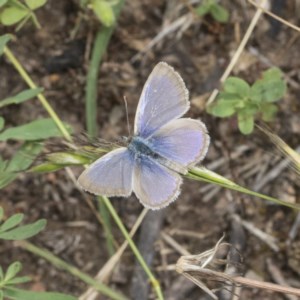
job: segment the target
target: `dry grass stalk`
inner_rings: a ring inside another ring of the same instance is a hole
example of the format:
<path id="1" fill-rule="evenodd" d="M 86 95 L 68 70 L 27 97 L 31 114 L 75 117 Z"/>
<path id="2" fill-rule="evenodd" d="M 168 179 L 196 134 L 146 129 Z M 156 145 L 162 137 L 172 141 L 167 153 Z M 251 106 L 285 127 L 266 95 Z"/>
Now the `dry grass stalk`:
<path id="1" fill-rule="evenodd" d="M 248 0 L 252 5 L 259 9 L 260 9 L 266 14 L 270 16 L 278 21 L 295 30 L 299 32 L 300 32 L 300 27 L 297 26 L 289 22 L 275 14 L 264 8 L 261 4 L 257 4 L 256 2 L 252 0 Z"/>
<path id="2" fill-rule="evenodd" d="M 300 289 L 268 282 L 264 282 L 239 276 L 231 275 L 225 273 L 217 270 L 217 267 L 224 266 L 231 262 L 219 259 L 215 256 L 221 248 L 228 247 L 228 243 L 222 243 L 223 237 L 218 241 L 215 247 L 200 254 L 183 256 L 177 261 L 176 267 L 176 271 L 186 277 L 197 285 L 214 299 L 218 299 L 215 293 L 204 284 L 202 280 L 217 282 L 226 285 L 230 284 L 236 286 L 264 289 L 273 292 L 277 292 L 291 295 L 300 296 Z"/>

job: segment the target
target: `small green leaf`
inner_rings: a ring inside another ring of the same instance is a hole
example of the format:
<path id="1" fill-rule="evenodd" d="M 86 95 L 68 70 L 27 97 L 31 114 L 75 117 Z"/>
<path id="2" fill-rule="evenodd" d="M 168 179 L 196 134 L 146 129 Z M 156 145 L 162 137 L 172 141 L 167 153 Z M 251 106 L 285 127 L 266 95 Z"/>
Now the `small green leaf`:
<path id="1" fill-rule="evenodd" d="M 13 215 L 4 222 L 0 227 L 0 232 L 3 232 L 8 230 L 16 226 L 20 223 L 21 223 L 24 217 L 24 215 L 20 213 Z"/>
<path id="2" fill-rule="evenodd" d="M 0 189 L 6 186 L 11 182 L 18 176 L 18 172 L 26 170 L 32 163 L 36 156 L 41 152 L 43 145 L 40 143 L 36 143 L 28 142 L 24 144 L 20 148 L 9 162 L 2 162 L 0 165 Z"/>
<path id="3" fill-rule="evenodd" d="M 22 20 L 22 19 L 28 15 L 29 11 L 20 7 L 15 6 L 11 6 L 6 8 L 1 12 L 0 20 L 2 24 L 8 26 L 13 25 L 17 23 Z"/>
<path id="4" fill-rule="evenodd" d="M 0 37 L 0 57 L 3 54 L 4 48 L 10 39 L 11 39 L 12 35 L 8 34 L 6 34 L 1 36 Z M 0 15 L 0 21 L 1 19 L 1 13 Z"/>
<path id="5" fill-rule="evenodd" d="M 212 5 L 212 1 L 206 1 L 204 2 L 198 6 L 195 10 L 198 15 L 202 17 L 203 16 L 209 13 L 210 11 L 210 9 Z"/>
<path id="6" fill-rule="evenodd" d="M 29 141 L 45 139 L 52 137 L 59 137 L 63 135 L 52 119 L 48 118 L 46 119 L 40 119 L 26 124 L 11 128 L 7 129 L 0 134 L 0 141 L 5 141 L 10 139 L 15 140 L 25 140 Z"/>
<path id="7" fill-rule="evenodd" d="M 224 83 L 224 91 L 227 93 L 239 95 L 241 97 L 245 98 L 249 96 L 250 88 L 249 84 L 245 81 L 237 77 L 229 77 Z"/>
<path id="8" fill-rule="evenodd" d="M 286 85 L 284 81 L 282 80 L 274 79 L 276 80 L 257 80 L 253 85 L 251 88 L 251 99 L 252 99 L 257 102 L 275 102 L 279 100 L 279 99 L 283 97 L 286 91 Z"/>
<path id="9" fill-rule="evenodd" d="M 254 103 L 249 102 L 245 102 L 243 106 L 238 107 L 243 109 L 240 109 L 237 111 L 247 115 L 251 115 L 254 116 L 257 112 L 259 110 L 259 106 Z"/>
<path id="10" fill-rule="evenodd" d="M 8 298 L 8 299 L 19 300 L 76 300 L 77 298 L 67 295 L 59 293 L 47 292 L 38 292 L 28 291 L 20 289 L 10 287 L 6 287 L 4 290 L 4 296 Z"/>
<path id="11" fill-rule="evenodd" d="M 272 80 L 277 80 L 275 79 L 279 80 L 282 79 L 282 75 L 283 75 L 281 70 L 280 69 L 276 67 L 273 67 L 263 72 L 263 79 Z"/>
<path id="12" fill-rule="evenodd" d="M 0 117 L 0 132 L 4 127 L 5 121 L 3 117 Z"/>
<path id="13" fill-rule="evenodd" d="M 226 23 L 228 21 L 229 17 L 229 12 L 222 6 L 218 4 L 211 5 L 210 12 L 213 18 L 217 21 L 222 23 Z"/>
<path id="14" fill-rule="evenodd" d="M 46 225 L 46 220 L 44 219 L 40 219 L 42 220 L 39 220 L 34 223 L 22 226 L 19 227 L 3 233 L 1 231 L 0 235 L 0 239 L 9 240 L 23 240 L 31 237 L 37 234 L 42 230 L 44 229 Z"/>
<path id="15" fill-rule="evenodd" d="M 254 126 L 254 119 L 253 115 L 248 115 L 244 113 L 238 113 L 238 125 L 239 129 L 242 133 L 246 135 L 252 133 Z"/>
<path id="16" fill-rule="evenodd" d="M 268 122 L 273 120 L 275 116 L 278 111 L 278 109 L 276 105 L 267 103 L 263 105 L 261 110 L 262 112 L 262 117 L 263 121 L 264 121 Z"/>
<path id="17" fill-rule="evenodd" d="M 27 276 L 22 276 L 24 277 L 16 277 L 12 279 L 11 278 L 8 282 L 7 280 L 5 285 L 7 286 L 8 285 L 14 285 L 18 284 L 25 283 L 32 281 L 31 277 Z"/>
<path id="18" fill-rule="evenodd" d="M 40 7 L 44 6 L 47 1 L 48 0 L 25 0 L 25 2 L 30 9 L 33 10 L 34 10 Z"/>
<path id="19" fill-rule="evenodd" d="M 0 265 L 0 283 L 3 281 L 4 277 L 4 273 L 2 268 Z"/>
<path id="20" fill-rule="evenodd" d="M 0 155 L 0 175 L 2 171 L 3 173 L 6 168 L 8 164 L 8 161 L 6 160 L 4 161 Z"/>
<path id="21" fill-rule="evenodd" d="M 44 146 L 40 143 L 26 142 L 28 143 L 23 144 L 22 146 L 13 157 L 10 161 L 6 169 L 6 171 L 13 172 L 17 172 L 25 170 L 31 165 L 33 161 L 36 157 L 41 151 L 43 147 Z"/>
<path id="22" fill-rule="evenodd" d="M 111 5 L 108 1 L 104 0 L 92 0 L 91 2 L 91 6 L 94 12 L 99 19 L 105 26 L 110 27 L 115 23 L 115 17 L 113 9 Z"/>
<path id="23" fill-rule="evenodd" d="M 241 101 L 242 97 L 236 94 L 234 94 L 226 92 L 220 92 L 218 95 L 217 100 L 231 101 L 235 101 L 237 102 Z"/>
<path id="24" fill-rule="evenodd" d="M 9 0 L 0 0 L 0 8 L 5 5 L 8 1 Z"/>
<path id="25" fill-rule="evenodd" d="M 232 116 L 235 112 L 235 107 L 234 107 L 237 102 L 236 101 L 224 100 L 220 100 L 218 101 L 210 107 L 208 108 L 208 112 L 213 115 L 215 116 L 222 117 L 227 117 Z"/>
<path id="26" fill-rule="evenodd" d="M 0 108 L 1 108 L 8 105 L 14 104 L 18 104 L 31 99 L 35 97 L 44 90 L 42 88 L 38 88 L 36 89 L 30 89 L 23 91 L 16 95 L 12 97 L 7 98 L 1 101 L 0 102 Z"/>
<path id="27" fill-rule="evenodd" d="M 4 172 L 0 172 L 0 189 L 4 188 L 6 186 L 14 180 L 17 176 L 17 174 L 16 173 Z"/>
<path id="28" fill-rule="evenodd" d="M 15 262 L 11 264 L 8 268 L 5 275 L 4 280 L 5 282 L 10 280 L 15 277 L 17 273 L 19 273 L 22 267 L 22 264 L 19 262 Z"/>

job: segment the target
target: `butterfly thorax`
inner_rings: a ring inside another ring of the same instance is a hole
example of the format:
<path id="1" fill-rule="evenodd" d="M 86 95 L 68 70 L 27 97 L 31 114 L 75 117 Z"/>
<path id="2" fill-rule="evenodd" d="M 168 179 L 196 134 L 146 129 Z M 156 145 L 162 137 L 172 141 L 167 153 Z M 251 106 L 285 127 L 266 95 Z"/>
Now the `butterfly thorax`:
<path id="1" fill-rule="evenodd" d="M 138 157 L 147 156 L 156 159 L 160 157 L 160 156 L 151 149 L 148 141 L 140 137 L 136 136 L 133 136 L 128 146 L 129 151 L 133 153 L 135 157 L 140 158 Z"/>
<path id="2" fill-rule="evenodd" d="M 187 169 L 183 166 L 171 161 L 155 152 L 155 151 L 151 149 L 151 145 L 149 141 L 145 139 L 138 136 L 133 136 L 135 137 L 132 137 L 128 146 L 128 150 L 134 155 L 135 159 L 140 159 L 144 156 L 150 157 L 159 163 L 174 171 L 178 172 L 182 174 L 186 174 L 187 173 Z"/>

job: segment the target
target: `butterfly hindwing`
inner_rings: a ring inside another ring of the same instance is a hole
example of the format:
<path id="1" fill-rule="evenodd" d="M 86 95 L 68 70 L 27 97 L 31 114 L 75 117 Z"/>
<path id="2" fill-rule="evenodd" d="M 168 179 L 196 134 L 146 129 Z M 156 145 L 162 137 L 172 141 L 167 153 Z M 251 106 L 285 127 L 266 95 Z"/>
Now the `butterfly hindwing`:
<path id="1" fill-rule="evenodd" d="M 136 160 L 134 169 L 133 184 L 133 190 L 137 197 L 144 206 L 151 209 L 159 209 L 166 206 L 170 203 L 176 199 L 180 192 L 180 186 L 182 182 L 182 178 L 176 173 L 161 165 L 149 157 L 144 156 Z"/>
<path id="2" fill-rule="evenodd" d="M 78 180 L 79 185 L 85 190 L 97 195 L 114 196 L 129 196 L 132 191 L 132 181 L 134 165 L 134 158 L 127 148 L 123 147 L 112 151 L 97 160 L 88 167 L 80 176 Z"/>
<path id="3" fill-rule="evenodd" d="M 135 120 L 135 125 L 134 134 L 146 138 L 153 134 L 158 129 L 170 121 L 183 115 L 189 108 L 190 104 L 188 100 L 188 92 L 182 79 L 178 73 L 174 71 L 174 69 L 165 63 L 161 62 L 156 65 L 145 84 L 141 95 L 137 109 Z"/>
<path id="4" fill-rule="evenodd" d="M 153 151 L 165 158 L 184 167 L 189 167 L 194 165 L 204 158 L 206 154 L 210 140 L 205 125 L 200 121 L 187 118 L 181 118 L 170 122 L 162 127 L 149 138 L 149 143 Z"/>

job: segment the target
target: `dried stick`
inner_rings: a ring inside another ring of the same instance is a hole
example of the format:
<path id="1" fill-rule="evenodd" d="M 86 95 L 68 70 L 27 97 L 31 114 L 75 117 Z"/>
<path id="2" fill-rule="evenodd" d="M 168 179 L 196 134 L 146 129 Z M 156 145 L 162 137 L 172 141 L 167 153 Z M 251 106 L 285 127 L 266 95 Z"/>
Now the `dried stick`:
<path id="1" fill-rule="evenodd" d="M 250 24 L 240 44 L 230 62 L 228 66 L 224 72 L 220 80 L 221 83 L 225 83 L 224 82 L 227 78 L 233 69 L 238 60 L 246 45 L 263 11 L 261 8 L 258 8 L 253 18 L 252 19 Z M 215 99 L 218 94 L 218 89 L 214 89 L 206 104 L 207 106 L 211 104 Z M 266 0 L 262 0 L 261 2 L 261 6 L 264 6 Z"/>
<path id="2" fill-rule="evenodd" d="M 254 1 L 252 0 L 248 0 L 248 2 L 249 2 L 257 8 L 262 10 L 263 12 L 264 13 L 270 16 L 278 21 L 295 30 L 299 32 L 300 32 L 300 27 L 297 26 L 289 22 L 275 14 L 271 12 L 270 11 L 263 8 L 262 5 L 258 4 Z"/>

